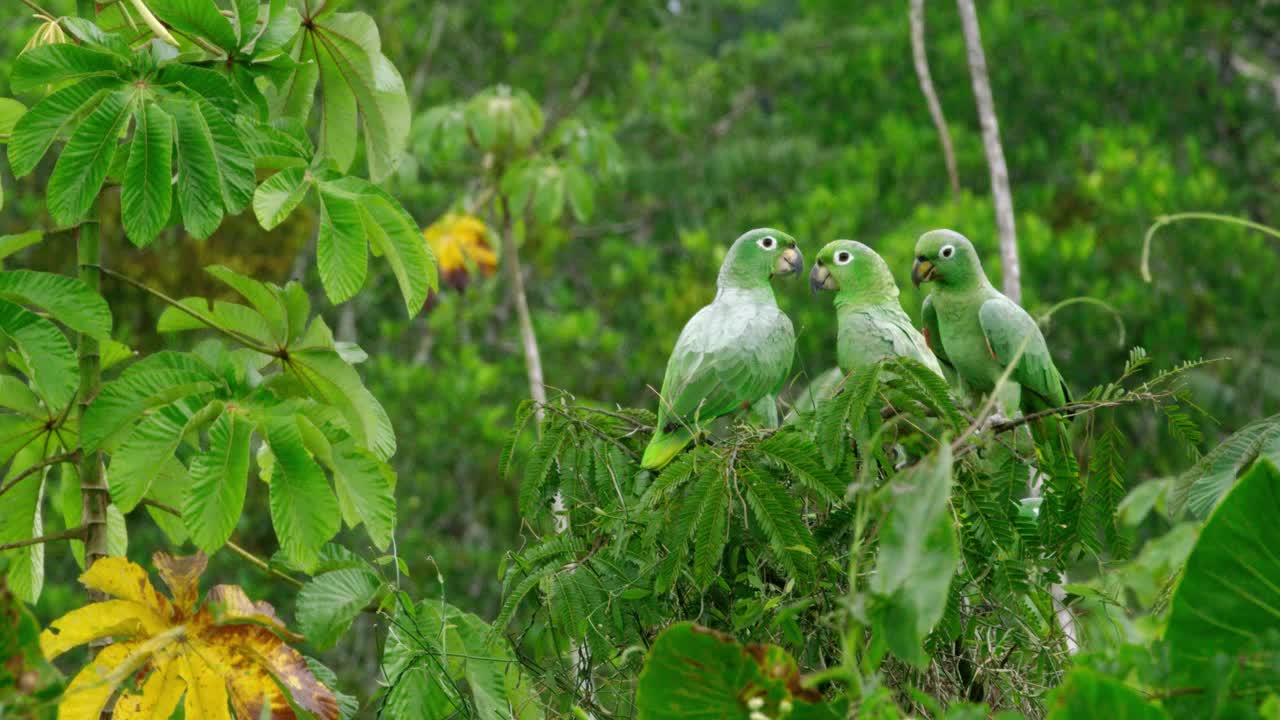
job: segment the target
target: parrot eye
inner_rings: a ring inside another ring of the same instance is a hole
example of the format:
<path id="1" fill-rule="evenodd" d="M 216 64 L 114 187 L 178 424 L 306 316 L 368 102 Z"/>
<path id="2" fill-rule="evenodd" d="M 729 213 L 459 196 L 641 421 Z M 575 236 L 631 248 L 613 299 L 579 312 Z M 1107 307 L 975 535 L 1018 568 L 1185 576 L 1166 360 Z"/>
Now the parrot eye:
<path id="1" fill-rule="evenodd" d="M 850 263 L 852 259 L 851 253 L 847 251 L 841 251 L 835 254 L 835 261 L 837 265 L 846 265 Z"/>
<path id="2" fill-rule="evenodd" d="M 953 257 L 955 253 L 955 249 L 953 245 L 946 245 L 941 248 L 939 255 L 944 259 L 949 259 Z"/>
<path id="3" fill-rule="evenodd" d="M 762 249 L 771 250 L 775 248 L 777 244 L 777 242 L 773 236 L 765 236 L 757 241 L 757 243 Z"/>

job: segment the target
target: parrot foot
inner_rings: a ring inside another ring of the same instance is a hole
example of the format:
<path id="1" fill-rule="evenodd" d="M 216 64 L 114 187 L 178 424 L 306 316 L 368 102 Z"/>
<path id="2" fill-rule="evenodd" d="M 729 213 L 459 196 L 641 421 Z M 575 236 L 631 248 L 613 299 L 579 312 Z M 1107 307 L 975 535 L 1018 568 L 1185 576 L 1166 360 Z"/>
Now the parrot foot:
<path id="1" fill-rule="evenodd" d="M 1009 420 L 1003 414 L 997 411 L 986 418 L 982 425 L 981 429 L 984 433 L 989 430 L 994 426 L 1007 422 Z"/>

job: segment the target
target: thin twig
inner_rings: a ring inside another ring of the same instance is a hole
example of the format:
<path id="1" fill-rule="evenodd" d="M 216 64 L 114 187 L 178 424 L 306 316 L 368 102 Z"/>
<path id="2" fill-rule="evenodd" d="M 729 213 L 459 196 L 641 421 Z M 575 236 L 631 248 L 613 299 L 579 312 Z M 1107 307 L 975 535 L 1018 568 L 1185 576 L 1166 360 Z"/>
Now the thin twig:
<path id="1" fill-rule="evenodd" d="M 274 357 L 280 357 L 279 351 L 258 343 L 250 337 L 229 328 L 223 327 L 211 318 L 172 298 L 160 291 L 154 289 L 121 273 L 109 269 L 100 265 L 90 265 L 105 274 L 123 281 L 132 286 L 156 297 L 171 306 L 203 323 L 211 329 L 226 335 L 246 347 L 260 353 Z"/>
<path id="2" fill-rule="evenodd" d="M 262 570 L 298 588 L 303 587 L 303 582 L 270 566 L 267 562 L 232 541 L 228 540 L 225 544 L 227 548 Z M 181 512 L 172 506 L 145 497 L 140 503 L 177 517 L 181 517 Z"/>
<path id="3" fill-rule="evenodd" d="M 929 67 L 925 42 L 924 0 L 911 0 L 909 8 L 910 30 L 914 64 L 918 81 L 932 119 L 939 136 L 945 164 L 952 193 L 958 196 L 961 191 L 955 154 L 945 115 L 936 92 Z"/>
<path id="4" fill-rule="evenodd" d="M 55 533 L 4 544 L 0 544 L 0 551 L 4 551 L 21 548 L 32 545 L 51 542 L 66 539 L 78 539 L 83 540 L 86 528 L 82 525 L 77 527 Z"/>
<path id="5" fill-rule="evenodd" d="M 67 462 L 78 462 L 81 455 L 79 449 L 47 458 L 38 463 L 27 468 L 2 486 L 0 486 L 0 496 L 2 496 L 23 480 L 39 471 L 51 466 Z"/>

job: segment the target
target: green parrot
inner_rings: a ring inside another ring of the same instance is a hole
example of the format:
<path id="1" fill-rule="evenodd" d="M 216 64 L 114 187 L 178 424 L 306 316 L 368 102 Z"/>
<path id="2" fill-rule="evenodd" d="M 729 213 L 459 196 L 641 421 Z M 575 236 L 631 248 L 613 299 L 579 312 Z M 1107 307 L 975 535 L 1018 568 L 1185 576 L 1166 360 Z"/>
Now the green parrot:
<path id="1" fill-rule="evenodd" d="M 718 275 L 716 299 L 696 313 L 683 328 L 668 362 L 660 396 L 656 430 L 642 458 L 642 467 L 655 470 L 664 466 L 693 439 L 696 426 L 765 400 L 765 411 L 776 425 L 777 406 L 768 400 L 782 388 L 793 361 L 795 338 L 792 323 L 777 305 L 770 281 L 773 276 L 803 272 L 803 258 L 792 237 L 774 229 L 762 228 L 743 233 L 729 249 Z"/>
<path id="2" fill-rule="evenodd" d="M 1022 346 L 1022 353 L 1008 379 L 1021 388 L 1020 401 L 1012 402 L 1027 413 L 1067 404 L 1070 399 L 1068 386 L 1055 365 L 1039 327 L 1027 312 L 996 289 L 988 280 L 972 243 L 965 237 L 951 230 L 941 229 L 924 233 L 916 243 L 912 279 L 917 288 L 922 282 L 935 282 L 935 288 L 923 302 L 922 317 L 927 342 L 940 361 L 953 367 L 966 386 L 980 393 L 991 392 Z"/>
<path id="3" fill-rule="evenodd" d="M 937 359 L 900 305 L 898 287 L 886 263 L 876 252 L 862 243 L 850 240 L 836 240 L 826 245 L 818 254 L 809 279 L 812 291 L 825 290 L 836 291 L 835 304 L 838 320 L 837 358 L 841 370 L 845 375 L 885 359 L 900 356 L 918 361 L 939 375 L 943 374 Z"/>

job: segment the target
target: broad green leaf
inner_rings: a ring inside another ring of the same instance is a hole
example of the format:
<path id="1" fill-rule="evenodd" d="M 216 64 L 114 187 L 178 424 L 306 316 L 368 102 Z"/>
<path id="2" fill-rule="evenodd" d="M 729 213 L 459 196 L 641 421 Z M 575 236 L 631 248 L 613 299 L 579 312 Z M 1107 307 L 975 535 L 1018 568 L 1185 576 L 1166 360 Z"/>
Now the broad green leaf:
<path id="1" fill-rule="evenodd" d="M 156 470 L 172 458 L 183 437 L 185 426 L 192 417 L 185 403 L 177 402 L 162 406 L 148 413 L 125 437 L 112 454 L 108 472 L 108 482 L 113 503 L 125 512 L 131 512 L 142 498 L 146 496 L 155 477 Z"/>
<path id="2" fill-rule="evenodd" d="M 157 16 L 176 29 L 182 32 L 199 36 L 226 50 L 235 50 L 238 46 L 236 33 L 229 19 L 222 15 L 217 6 L 209 0 L 150 0 L 149 5 Z"/>
<path id="3" fill-rule="evenodd" d="M 298 593 L 296 616 L 301 630 L 311 645 L 320 650 L 330 649 L 348 629 L 353 621 L 367 605 L 373 602 L 381 587 L 381 582 L 375 574 L 365 569 L 350 568 L 324 573 L 307 582 Z"/>
<path id="4" fill-rule="evenodd" d="M 173 120 L 157 103 L 147 103 L 138 114 L 122 185 L 121 218 L 126 235 L 137 247 L 144 247 L 151 243 L 168 222 L 172 208 L 172 172 Z"/>
<path id="5" fill-rule="evenodd" d="M 147 410 L 171 403 L 181 398 L 208 392 L 218 386 L 219 378 L 208 366 L 191 354 L 167 351 L 152 355 L 128 368 L 116 379 L 105 384 L 86 412 L 81 425 L 81 441 L 86 450 L 91 452 L 100 448 L 111 438 L 122 433 Z"/>
<path id="6" fill-rule="evenodd" d="M 0 299 L 0 329 L 12 342 L 30 372 L 29 378 L 37 391 L 52 408 L 60 410 L 74 398 L 79 384 L 77 359 L 66 336 L 51 322 L 9 301 Z"/>
<path id="7" fill-rule="evenodd" d="M 1223 656 L 1234 664 L 1247 665 L 1263 643 L 1265 633 L 1280 620 L 1280 553 L 1280 527 L 1274 522 L 1280 511 L 1280 473 L 1272 462 L 1263 459 L 1253 466 L 1218 505 L 1206 523 L 1190 555 L 1173 595 L 1165 638 L 1170 647 L 1174 683 L 1201 684 L 1206 673 L 1219 672 L 1215 659 Z"/>
<path id="8" fill-rule="evenodd" d="M 57 91 L 40 101 L 18 120 L 9 141 L 8 154 L 11 169 L 16 177 L 23 177 L 32 171 L 44 155 L 56 137 L 67 132 L 76 120 L 96 107 L 108 89 L 121 85 L 116 78 L 92 78 Z"/>
<path id="9" fill-rule="evenodd" d="M 398 203 L 379 189 L 374 197 L 367 196 L 361 206 L 365 221 L 365 226 L 374 252 L 384 257 L 390 265 L 400 287 L 408 313 L 412 316 L 419 311 L 429 292 L 437 288 L 437 271 L 436 266 L 411 217 Z"/>
<path id="10" fill-rule="evenodd" d="M 869 588 L 879 598 L 872 631 L 882 634 L 889 647 L 899 658 L 923 668 L 929 662 L 922 646 L 924 638 L 941 618 L 946 606 L 951 581 L 959 561 L 958 544 L 948 505 L 951 485 L 952 459 L 949 443 L 944 440 L 935 452 L 893 480 L 893 502 L 880 534 L 880 543 L 875 570 Z"/>
<path id="11" fill-rule="evenodd" d="M 175 121 L 177 145 L 177 178 L 176 189 L 178 204 L 186 231 L 196 238 L 203 239 L 212 234 L 222 222 L 224 202 L 221 192 L 222 186 L 212 136 L 199 108 L 194 101 L 176 99 L 166 104 Z"/>
<path id="12" fill-rule="evenodd" d="M 261 35 L 254 44 L 254 48 L 260 55 L 269 53 L 283 48 L 291 39 L 295 37 L 301 24 L 301 16 L 296 9 L 287 4 L 286 0 L 271 0 L 269 7 L 269 14 Z M 314 81 L 313 79 L 310 92 L 314 93 Z"/>
<path id="13" fill-rule="evenodd" d="M 182 508 L 185 497 L 189 491 L 191 480 L 186 467 L 175 458 L 170 458 L 154 471 L 155 475 L 146 497 L 172 508 Z M 179 546 L 190 540 L 190 533 L 182 517 L 175 517 L 171 514 L 148 505 L 147 512 L 162 531 L 171 545 Z"/>
<path id="14" fill-rule="evenodd" d="M 282 548 L 287 556 L 305 570 L 313 567 L 319 561 L 319 549 L 340 529 L 340 513 L 336 499 L 321 469 L 303 445 L 297 423 L 292 417 L 273 417 L 265 419 L 260 428 L 275 458 L 270 490 L 270 506 L 273 525 Z"/>
<path id="15" fill-rule="evenodd" d="M 127 523 L 123 512 L 115 504 L 111 504 L 106 507 L 107 529 L 107 555 L 113 557 L 127 557 L 128 537 Z"/>
<path id="16" fill-rule="evenodd" d="M 374 544 L 383 551 L 389 546 L 394 529 L 396 507 L 394 495 L 395 475 L 390 466 L 380 461 L 367 450 L 358 446 L 350 438 L 332 445 L 331 468 L 339 502 L 345 522 L 352 527 L 363 522 Z"/>
<path id="17" fill-rule="evenodd" d="M 321 84 L 323 130 L 321 152 L 335 160 L 343 172 L 349 167 L 356 147 L 355 116 L 357 109 L 365 141 L 365 151 L 371 180 L 379 183 L 393 172 L 407 143 L 410 126 L 410 109 L 403 81 L 397 70 L 382 53 L 378 31 L 373 19 L 363 13 L 335 13 L 313 23 L 307 30 L 303 61 L 314 58 L 317 62 Z"/>
<path id="18" fill-rule="evenodd" d="M 727 635 L 686 621 L 669 626 L 657 637 L 647 656 L 637 684 L 636 709 L 639 720 L 719 719 L 748 720 L 748 716 L 788 717 L 780 708 L 784 702 L 801 716 L 812 711 L 823 698 L 818 691 L 801 689 L 796 663 L 785 651 L 774 645 L 743 646 Z"/>
<path id="19" fill-rule="evenodd" d="M 235 113 L 239 100 L 239 94 L 225 74 L 216 70 L 185 63 L 169 63 L 162 66 L 155 80 L 156 85 L 168 86 L 177 95 L 182 95 L 187 100 L 205 100 L 229 113 Z"/>
<path id="20" fill-rule="evenodd" d="M 323 182 L 319 184 L 321 215 L 316 247 L 317 265 L 323 286 L 330 301 L 336 304 L 344 302 L 354 296 L 364 284 L 367 271 L 367 246 L 359 196 Z"/>
<path id="21" fill-rule="evenodd" d="M 256 25 L 259 13 L 259 0 L 235 0 L 234 5 L 238 43 L 242 47 L 250 41 L 257 30 Z"/>
<path id="22" fill-rule="evenodd" d="M 0 298 L 44 310 L 54 319 L 74 330 L 101 340 L 109 338 L 112 326 L 112 317 L 106 300 L 82 281 L 77 278 L 64 275 L 26 270 L 0 271 Z"/>
<path id="23" fill-rule="evenodd" d="M 95 76 L 115 75 L 123 69 L 123 62 L 118 56 L 97 48 L 68 43 L 59 43 L 39 46 L 28 50 L 19 55 L 13 66 L 9 80 L 12 91 L 20 93 L 39 89 L 44 86 L 63 83 Z"/>
<path id="24" fill-rule="evenodd" d="M 0 543 L 8 543 L 41 535 L 44 531 L 41 505 L 43 501 L 46 471 L 42 470 L 35 473 L 0 496 Z M 25 602 L 34 604 L 40 596 L 44 578 L 44 544 L 38 544 L 2 552 L 0 556 L 8 556 L 8 586 L 14 594 Z M 41 448 L 33 446 L 27 447 L 17 454 L 8 470 L 6 480 L 42 461 Z"/>
<path id="25" fill-rule="evenodd" d="M 585 222 L 589 220 L 594 211 L 594 190 L 589 177 L 582 169 L 575 166 L 567 166 L 564 171 L 565 175 L 565 182 L 569 203 L 576 219 L 580 222 Z"/>
<path id="26" fill-rule="evenodd" d="M 235 128 L 223 113 L 203 98 L 196 103 L 199 119 L 203 121 L 213 143 L 214 155 L 218 167 L 219 189 L 224 206 L 229 214 L 238 214 L 248 206 L 254 195 L 256 182 L 253 159 L 249 156 Z"/>
<path id="27" fill-rule="evenodd" d="M 359 444 L 369 449 L 378 459 L 385 459 L 394 454 L 396 446 L 395 435 L 385 411 L 376 399 L 364 386 L 357 372 L 332 350 L 313 349 L 292 352 L 286 366 L 312 397 L 339 410 L 348 423 L 350 433 Z"/>
<path id="28" fill-rule="evenodd" d="M 117 150 L 119 137 L 130 116 L 133 93 L 121 90 L 106 95 L 91 114 L 78 126 L 58 158 L 48 183 L 46 204 L 54 222 L 63 225 L 72 225 L 81 219 L 93 204 L 102 186 Z"/>
<path id="29" fill-rule="evenodd" d="M 282 345 L 286 344 L 290 339 L 288 335 L 289 328 L 287 310 L 281 298 L 266 284 L 236 272 L 222 265 L 212 265 L 205 268 L 206 272 L 229 286 L 246 299 L 265 321 L 270 329 L 272 338 Z"/>
<path id="30" fill-rule="evenodd" d="M 0 407 L 12 410 L 31 418 L 41 420 L 47 419 L 48 413 L 46 409 L 41 406 L 39 398 L 33 393 L 26 383 L 11 375 L 0 375 Z"/>
<path id="31" fill-rule="evenodd" d="M 1165 720 L 1168 716 L 1162 709 L 1146 701 L 1138 691 L 1126 685 L 1121 681 L 1104 675 L 1087 667 L 1076 667 L 1069 672 L 1061 685 L 1050 693 L 1048 701 L 1050 709 L 1048 715 L 1049 720 L 1093 720 L 1100 717 L 1109 720 Z"/>
<path id="32" fill-rule="evenodd" d="M 416 717 L 425 720 L 432 720 L 456 717 L 460 709 L 461 701 L 456 698 L 456 691 L 449 687 L 449 681 L 441 676 L 435 667 L 419 663 L 396 675 L 397 680 L 388 691 L 383 709 L 388 717 Z"/>
<path id="33" fill-rule="evenodd" d="M 314 60 L 314 38 L 312 33 L 305 32 L 290 36 L 299 38 L 292 44 L 289 57 L 297 63 L 295 67 L 276 79 L 276 91 L 271 98 L 270 105 L 272 116 L 291 118 L 298 121 L 304 121 L 309 118 L 313 107 L 315 93 L 319 80 L 319 65 Z"/>
<path id="34" fill-rule="evenodd" d="M 216 551 L 230 538 L 241 516 L 245 498 L 250 460 L 249 456 L 252 425 L 244 418 L 233 412 L 224 412 L 214 423 L 209 432 L 209 449 L 194 457 L 190 464 L 191 484 L 182 505 L 183 517 L 195 545 L 208 553 Z"/>
<path id="35" fill-rule="evenodd" d="M 305 197 L 313 182 L 313 178 L 305 168 L 291 167 L 276 173 L 257 187 L 253 197 L 253 207 L 255 215 L 263 228 L 269 230 L 275 228 L 289 216 Z"/>
<path id="36" fill-rule="evenodd" d="M 20 119 L 27 111 L 27 107 L 20 102 L 11 98 L 6 98 L 0 97 L 0 137 L 0 141 L 7 141 L 9 136 L 13 131 L 15 126 Z"/>
<path id="37" fill-rule="evenodd" d="M 44 235 L 43 231 L 37 230 L 31 230 L 23 233 L 10 235 L 0 235 L 0 261 L 32 245 L 39 243 L 44 239 Z"/>

